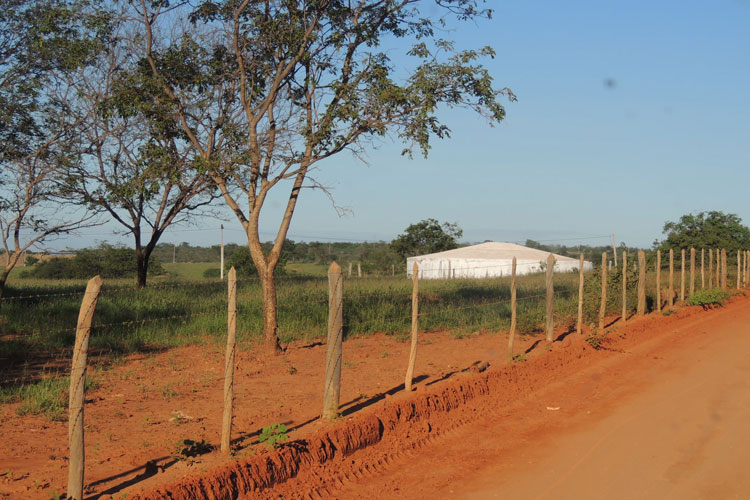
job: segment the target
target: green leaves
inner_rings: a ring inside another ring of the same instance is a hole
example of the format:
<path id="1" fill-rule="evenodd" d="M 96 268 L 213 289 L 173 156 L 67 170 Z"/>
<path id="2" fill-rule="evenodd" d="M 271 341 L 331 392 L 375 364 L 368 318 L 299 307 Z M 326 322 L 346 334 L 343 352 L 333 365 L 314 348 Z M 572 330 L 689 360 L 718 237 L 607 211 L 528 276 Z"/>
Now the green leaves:
<path id="1" fill-rule="evenodd" d="M 438 252 L 458 248 L 458 239 L 464 234 L 457 223 L 445 223 L 441 224 L 435 219 L 430 218 L 408 226 L 404 232 L 391 242 L 391 248 L 404 259 L 413 256 Z"/>
<path id="2" fill-rule="evenodd" d="M 741 218 L 735 214 L 726 214 L 720 211 L 710 211 L 683 215 L 677 222 L 667 221 L 664 226 L 663 231 L 667 236 L 665 240 L 655 242 L 655 247 L 664 250 L 670 248 L 722 248 L 733 251 L 750 247 L 750 228 L 742 224 Z"/>

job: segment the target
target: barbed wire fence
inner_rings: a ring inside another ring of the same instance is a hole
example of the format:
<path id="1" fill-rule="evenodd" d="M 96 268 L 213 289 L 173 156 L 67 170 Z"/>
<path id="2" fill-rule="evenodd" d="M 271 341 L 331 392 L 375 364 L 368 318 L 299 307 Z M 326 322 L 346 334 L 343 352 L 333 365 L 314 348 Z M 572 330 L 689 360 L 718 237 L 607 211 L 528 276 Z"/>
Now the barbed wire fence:
<path id="1" fill-rule="evenodd" d="M 529 305 L 524 312 L 537 324 L 554 329 L 554 315 L 564 322 L 574 318 L 577 331 L 581 331 L 581 301 L 591 302 L 597 298 L 590 293 L 583 295 L 584 280 L 601 279 L 602 291 L 608 290 L 608 255 L 604 252 L 599 275 L 591 273 L 585 278 L 583 273 L 554 273 L 554 265 L 548 267 L 544 293 L 535 293 L 541 286 L 533 284 L 516 296 L 506 282 L 510 274 L 500 273 L 493 277 L 472 281 L 463 275 L 460 279 L 436 280 L 419 279 L 418 269 L 411 289 L 406 281 L 381 292 L 354 287 L 350 292 L 337 294 L 338 303 L 329 295 L 330 285 L 324 278 L 303 280 L 293 277 L 281 277 L 282 282 L 300 281 L 307 291 L 282 286 L 278 308 L 279 318 L 298 310 L 300 300 L 310 312 L 306 325 L 316 325 L 319 338 L 326 331 L 331 339 L 330 328 L 341 328 L 342 334 L 389 330 L 393 332 L 419 331 L 458 328 L 486 329 L 503 327 L 518 304 Z M 124 342 L 149 341 L 148 333 L 141 340 L 138 335 L 150 325 L 165 324 L 173 328 L 194 324 L 201 318 L 207 320 L 200 327 L 222 331 L 221 323 L 227 321 L 227 303 L 232 301 L 221 290 L 227 286 L 224 281 L 203 280 L 160 284 L 145 288 L 102 285 L 93 304 L 89 295 L 77 290 L 54 293 L 23 294 L 3 297 L 0 302 L 3 307 L 29 308 L 25 319 L 34 325 L 19 335 L 30 337 L 31 342 L 41 341 L 46 337 L 60 339 L 60 348 L 73 354 L 75 361 L 70 383 L 71 447 L 71 467 L 75 467 L 76 483 L 84 466 L 83 447 L 73 443 L 83 441 L 82 389 L 85 385 L 85 367 L 81 368 L 81 349 L 90 350 L 88 339 L 109 336 L 110 340 Z M 675 299 L 675 252 L 669 252 L 669 270 L 666 293 L 660 276 L 661 266 L 655 270 L 658 277 L 655 283 L 643 271 L 638 278 L 639 292 L 649 286 L 654 289 L 657 302 L 652 310 L 661 311 L 662 296 L 666 295 L 666 305 L 671 306 Z M 34 306 L 51 308 L 56 303 L 71 314 L 83 296 L 78 321 L 65 328 L 48 328 L 50 317 L 34 318 Z M 705 279 L 698 288 L 695 250 L 690 250 L 690 263 L 686 263 L 686 252 L 680 249 L 680 299 L 686 299 L 686 286 L 692 294 L 705 288 Z M 240 309 L 236 317 L 260 315 L 259 301 L 243 303 L 260 283 L 256 277 L 235 279 Z M 735 288 L 747 287 L 750 276 L 750 251 L 737 251 Z M 726 250 L 716 250 L 715 284 L 724 289 L 730 288 Z M 168 299 L 177 293 L 203 297 L 198 310 L 187 310 L 187 304 Z M 634 301 L 627 307 L 628 288 L 622 284 L 622 318 L 634 311 Z M 495 268 L 505 269 L 512 265 L 492 265 L 456 268 L 468 273 Z M 626 265 L 642 268 L 646 258 L 639 256 Z M 602 299 L 599 314 L 601 318 L 613 309 Z M 3 379 L 3 384 L 23 384 L 23 377 Z M 325 329 L 326 315 L 341 314 L 341 320 L 329 320 Z M 701 258 L 700 276 L 705 274 L 705 261 Z M 137 299 L 147 299 L 153 302 L 150 308 Z M 226 430 L 221 442 L 228 441 L 230 431 Z M 340 387 L 330 388 L 333 394 L 340 395 Z M 72 341 L 85 347 L 72 349 Z M 328 405 L 339 406 L 339 401 L 327 401 Z M 416 291 L 419 281 L 424 285 L 422 290 Z M 556 290 L 554 276 L 566 278 L 558 280 Z M 600 319 L 599 334 L 603 333 L 603 325 Z M 117 306 L 126 305 L 124 314 Z M 661 262 L 661 254 L 657 251 L 657 262 Z M 223 380 L 232 374 L 215 377 Z M 507 358 L 515 359 L 512 350 Z M 575 319 L 576 305 L 580 313 Z M 407 387 L 412 385 L 407 375 Z"/>

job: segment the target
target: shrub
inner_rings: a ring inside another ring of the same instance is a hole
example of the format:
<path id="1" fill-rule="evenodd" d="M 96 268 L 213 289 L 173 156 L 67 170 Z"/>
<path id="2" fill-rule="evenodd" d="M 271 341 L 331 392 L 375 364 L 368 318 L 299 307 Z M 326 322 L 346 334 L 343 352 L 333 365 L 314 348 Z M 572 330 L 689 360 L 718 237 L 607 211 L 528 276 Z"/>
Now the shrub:
<path id="1" fill-rule="evenodd" d="M 583 311 L 585 321 L 590 322 L 594 322 L 598 317 L 601 300 L 601 277 L 602 279 L 601 267 L 599 267 L 584 280 L 584 307 Z M 622 265 L 607 271 L 607 297 L 606 310 L 609 312 L 621 310 L 622 296 L 622 280 L 623 278 Z M 635 305 L 637 302 L 638 273 L 633 265 L 629 265 L 627 272 L 627 299 L 629 305 Z"/>
<path id="2" fill-rule="evenodd" d="M 687 299 L 687 305 L 696 305 L 701 306 L 705 309 L 717 305 L 722 305 L 723 301 L 728 297 L 728 293 L 720 288 L 716 288 L 712 289 L 706 289 L 697 291 Z"/>
<path id="3" fill-rule="evenodd" d="M 234 267 L 237 273 L 238 277 L 246 277 L 257 276 L 258 272 L 247 247 L 243 247 L 236 250 L 228 259 L 225 264 L 225 269 L 228 270 L 232 267 Z M 285 270 L 284 267 L 287 261 L 287 253 L 282 251 L 280 259 L 275 271 L 276 276 L 285 274 Z"/>
<path id="4" fill-rule="evenodd" d="M 105 244 L 97 248 L 80 250 L 74 258 L 54 258 L 37 264 L 28 273 L 24 273 L 24 277 L 29 277 L 45 279 L 86 279 L 98 274 L 103 278 L 125 278 L 135 276 L 137 272 L 136 255 L 134 249 L 113 246 Z M 149 275 L 156 275 L 165 274 L 160 262 L 152 257 L 149 263 Z"/>

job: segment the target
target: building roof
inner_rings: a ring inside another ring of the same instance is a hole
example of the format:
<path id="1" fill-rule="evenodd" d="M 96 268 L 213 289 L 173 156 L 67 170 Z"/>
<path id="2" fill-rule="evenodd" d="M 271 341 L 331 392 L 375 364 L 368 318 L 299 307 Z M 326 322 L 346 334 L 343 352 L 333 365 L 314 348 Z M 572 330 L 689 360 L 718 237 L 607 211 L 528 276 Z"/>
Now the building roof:
<path id="1" fill-rule="evenodd" d="M 461 259 L 511 260 L 514 256 L 519 260 L 545 261 L 550 253 L 542 250 L 530 248 L 524 246 L 511 243 L 499 242 L 488 242 L 479 244 L 436 253 L 411 257 L 413 258 L 448 259 L 452 258 Z M 557 261 L 576 261 L 579 259 L 553 254 Z"/>

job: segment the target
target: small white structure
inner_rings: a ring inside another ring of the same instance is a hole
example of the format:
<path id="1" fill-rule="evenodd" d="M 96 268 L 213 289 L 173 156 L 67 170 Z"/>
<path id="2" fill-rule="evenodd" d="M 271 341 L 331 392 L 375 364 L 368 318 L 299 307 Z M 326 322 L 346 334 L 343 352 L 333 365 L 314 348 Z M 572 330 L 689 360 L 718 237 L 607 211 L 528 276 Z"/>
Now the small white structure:
<path id="1" fill-rule="evenodd" d="M 510 243 L 496 242 L 488 242 L 480 244 L 426 255 L 407 258 L 407 275 L 412 276 L 414 261 L 418 264 L 419 279 L 485 278 L 490 277 L 510 276 L 512 269 L 512 258 L 516 256 L 517 262 L 516 275 L 522 275 L 540 272 L 544 271 L 549 252 Z M 577 271 L 580 266 L 578 259 L 553 254 L 555 258 L 555 272 L 568 272 Z M 593 264 L 589 261 L 584 261 L 584 271 L 593 270 Z"/>

